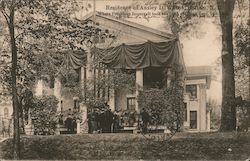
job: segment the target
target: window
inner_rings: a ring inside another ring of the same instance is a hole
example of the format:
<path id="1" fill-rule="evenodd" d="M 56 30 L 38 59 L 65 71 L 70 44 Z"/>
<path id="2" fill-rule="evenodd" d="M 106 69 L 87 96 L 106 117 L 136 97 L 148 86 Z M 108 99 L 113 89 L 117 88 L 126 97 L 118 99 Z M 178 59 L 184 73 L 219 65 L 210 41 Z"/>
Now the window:
<path id="1" fill-rule="evenodd" d="M 9 116 L 9 112 L 8 108 L 4 108 L 4 117 L 8 117 Z"/>
<path id="2" fill-rule="evenodd" d="M 184 121 L 187 121 L 187 103 L 184 103 Z"/>
<path id="3" fill-rule="evenodd" d="M 186 93 L 190 95 L 191 99 L 196 99 L 197 97 L 197 85 L 186 85 Z"/>
<path id="4" fill-rule="evenodd" d="M 190 129 L 197 129 L 197 111 L 190 111 Z"/>
<path id="5" fill-rule="evenodd" d="M 136 101 L 135 97 L 128 97 L 127 100 L 127 109 L 130 110 L 134 110 L 135 108 L 135 101 Z"/>

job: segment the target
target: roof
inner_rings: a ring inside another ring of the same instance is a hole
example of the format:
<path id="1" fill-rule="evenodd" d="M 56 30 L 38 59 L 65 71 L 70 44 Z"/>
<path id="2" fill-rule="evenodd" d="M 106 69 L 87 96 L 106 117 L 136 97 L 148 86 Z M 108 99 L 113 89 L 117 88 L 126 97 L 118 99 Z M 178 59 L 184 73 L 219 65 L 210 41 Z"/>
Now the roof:
<path id="1" fill-rule="evenodd" d="M 112 16 L 104 15 L 97 11 L 96 13 L 92 12 L 83 17 L 84 20 L 91 19 L 93 19 L 95 15 L 97 17 L 98 17 L 112 21 L 114 21 L 127 26 L 131 26 L 130 27 L 142 30 L 146 32 L 151 32 L 149 33 L 154 34 L 160 37 L 169 39 L 174 38 L 176 37 L 172 34 L 155 29 L 136 23 L 122 19 L 118 19 Z"/>
<path id="2" fill-rule="evenodd" d="M 187 80 L 202 79 L 206 79 L 206 83 L 208 88 L 210 88 L 211 80 L 212 73 L 212 69 L 211 66 L 188 66 L 190 67 L 186 67 L 187 75 L 186 73 L 186 78 Z"/>

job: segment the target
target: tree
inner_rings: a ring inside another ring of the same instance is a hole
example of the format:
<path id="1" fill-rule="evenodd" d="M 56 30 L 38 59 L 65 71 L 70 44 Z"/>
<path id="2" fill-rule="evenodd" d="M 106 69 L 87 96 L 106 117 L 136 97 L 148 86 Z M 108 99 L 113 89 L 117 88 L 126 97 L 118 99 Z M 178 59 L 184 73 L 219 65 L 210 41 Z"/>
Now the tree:
<path id="1" fill-rule="evenodd" d="M 233 51 L 233 36 L 232 32 L 233 28 L 233 13 L 235 2 L 235 0 L 229 0 L 225 1 L 221 0 L 217 0 L 217 3 L 221 25 L 222 35 L 222 106 L 221 121 L 221 125 L 220 130 L 223 131 L 231 131 L 236 129 L 236 120 L 235 99 L 235 83 L 234 76 L 235 76 L 234 72 Z"/>
<path id="2" fill-rule="evenodd" d="M 69 65 L 65 59 L 67 52 L 64 50 L 80 50 L 83 45 L 92 48 L 88 44 L 93 44 L 97 36 L 103 38 L 111 36 L 108 32 L 103 32 L 98 26 L 98 24 L 93 24 L 93 21 L 83 21 L 76 16 L 71 16 L 77 14 L 77 11 L 81 10 L 83 6 L 79 6 L 75 0 L 71 2 L 58 0 L 48 1 L 50 0 L 38 1 L 12 0 L 13 1 L 4 0 L 0 0 L 0 10 L 5 19 L 9 33 L 9 38 L 11 49 L 11 67 L 7 68 L 11 70 L 11 76 L 7 81 L 11 83 L 13 100 L 14 122 L 14 159 L 19 159 L 20 153 L 20 138 L 19 117 L 20 109 L 25 101 L 24 97 L 27 88 L 31 89 L 33 79 L 29 83 L 29 76 L 34 76 L 37 78 L 42 75 L 49 75 L 51 78 L 59 75 L 66 75 L 63 69 Z M 26 80 L 28 84 L 20 83 L 16 83 L 23 79 Z M 35 71 L 30 73 L 29 72 L 31 67 Z M 9 70 L 5 70 L 6 77 Z"/>
<path id="3" fill-rule="evenodd" d="M 38 135 L 50 135 L 55 134 L 57 120 L 56 116 L 57 108 L 58 101 L 55 96 L 43 96 L 39 97 L 36 97 L 36 98 L 32 100 L 33 108 L 31 108 L 31 116 L 33 120 L 34 130 L 35 134 Z"/>
<path id="4" fill-rule="evenodd" d="M 250 104 L 249 106 L 250 98 L 250 83 L 249 85 L 250 77 L 250 57 L 249 53 L 250 45 L 250 37 L 249 28 L 250 22 L 249 17 L 247 17 L 241 16 L 249 12 L 249 6 L 243 4 L 242 3 L 241 6 L 240 19 L 236 25 L 234 32 L 234 65 L 235 75 L 236 97 L 236 101 L 239 103 L 236 103 L 237 107 L 236 108 L 237 118 L 237 130 L 241 130 L 238 127 L 240 127 L 242 122 L 246 130 L 250 125 Z"/>
<path id="5" fill-rule="evenodd" d="M 18 101 L 17 94 L 16 78 L 17 64 L 17 48 L 15 38 L 15 29 L 14 25 L 15 17 L 15 1 L 13 0 L 8 4 L 9 13 L 5 10 L 7 4 L 3 1 L 1 1 L 1 11 L 5 18 L 8 25 L 9 33 L 10 37 L 11 51 L 12 66 L 11 73 L 12 85 L 11 83 L 12 91 L 13 110 L 14 122 L 14 157 L 15 159 L 19 159 L 20 153 L 20 142 L 19 115 Z"/>
<path id="6" fill-rule="evenodd" d="M 22 89 L 22 85 L 20 90 L 18 90 L 17 80 L 18 70 L 24 66 L 18 66 L 18 59 L 23 56 L 23 53 L 28 53 L 32 52 L 35 56 L 36 61 L 35 76 L 43 75 L 43 73 L 54 75 L 60 73 L 61 69 L 59 64 L 65 65 L 62 59 L 65 50 L 79 50 L 82 44 L 93 41 L 95 35 L 104 36 L 103 32 L 99 33 L 100 29 L 96 27 L 89 25 L 87 21 L 80 20 L 75 16 L 78 11 L 84 8 L 83 6 L 79 6 L 76 1 L 69 2 L 65 0 L 52 0 L 54 1 L 46 0 L 41 1 L 31 0 L 28 1 L 24 0 L 0 0 L 0 10 L 5 19 L 9 32 L 8 36 L 11 52 L 11 75 L 10 79 L 11 85 L 11 91 L 13 104 L 14 126 L 14 159 L 20 159 L 20 130 L 19 125 L 20 101 L 21 101 L 18 97 L 18 91 L 20 91 L 20 95 L 22 95 L 22 91 L 27 91 Z M 41 58 L 44 53 L 49 60 L 47 63 L 51 63 L 50 66 L 43 64 L 41 64 L 38 58 Z M 20 74 L 27 77 L 27 68 L 26 68 Z M 45 40 L 47 47 L 43 46 Z M 28 56 L 22 60 L 27 60 Z M 29 64 L 25 63 L 28 68 Z M 53 68 L 57 70 L 49 70 Z M 110 35 L 108 34 L 103 37 Z"/>
<path id="7" fill-rule="evenodd" d="M 250 37 L 249 28 L 250 22 L 249 18 L 245 19 L 243 17 L 242 22 L 236 25 L 234 32 L 234 46 L 235 44 L 234 51 L 234 61 L 235 77 L 236 93 L 236 97 L 241 96 L 243 100 L 249 100 L 250 98 L 250 92 L 249 94 L 250 88 L 249 81 L 250 75 L 249 77 L 250 71 L 250 57 L 249 53 L 250 45 Z"/>

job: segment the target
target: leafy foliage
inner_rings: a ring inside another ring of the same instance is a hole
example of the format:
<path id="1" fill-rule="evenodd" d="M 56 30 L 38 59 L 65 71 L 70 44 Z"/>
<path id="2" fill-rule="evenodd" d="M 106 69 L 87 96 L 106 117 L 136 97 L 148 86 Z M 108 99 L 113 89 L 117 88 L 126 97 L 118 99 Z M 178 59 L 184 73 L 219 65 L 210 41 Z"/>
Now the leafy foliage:
<path id="1" fill-rule="evenodd" d="M 82 9 L 86 9 L 92 6 L 83 6 L 83 4 L 76 0 L 71 1 L 63 0 L 41 0 L 34 0 L 30 1 L 22 0 L 0 0 L 0 10 L 5 20 L 5 25 L 0 24 L 4 29 L 8 28 L 13 30 L 13 37 L 10 41 L 10 35 L 7 33 L 3 39 L 7 40 L 11 42 L 4 47 L 4 55 L 0 54 L 2 63 L 2 57 L 4 60 L 3 67 L 1 63 L 1 82 L 4 82 L 4 87 L 10 91 L 13 80 L 17 80 L 17 86 L 13 83 L 16 87 L 11 89 L 17 89 L 17 103 L 20 107 L 13 111 L 21 114 L 21 118 L 27 110 L 30 99 L 24 97 L 30 94 L 37 79 L 46 78 L 54 78 L 57 76 L 61 76 L 66 79 L 71 78 L 72 70 L 68 70 L 70 65 L 64 60 L 69 52 L 78 51 L 82 51 L 93 46 L 95 39 L 100 38 L 112 37 L 110 34 L 103 30 L 91 20 L 82 20 L 78 13 Z M 12 44 L 16 50 L 13 56 L 17 56 L 17 62 L 10 59 L 11 57 L 9 48 Z M 17 64 L 17 68 L 11 68 L 12 64 Z M 12 92 L 13 96 L 16 96 L 16 92 Z M 14 71 L 12 77 L 10 70 Z M 19 120 L 16 117 L 15 120 Z"/>
<path id="2" fill-rule="evenodd" d="M 86 82 L 86 86 L 84 87 L 83 87 L 85 92 L 83 97 L 82 93 L 79 93 L 81 98 L 85 100 L 87 104 L 91 107 L 97 107 L 102 105 L 106 102 L 108 101 L 108 97 L 111 97 L 114 91 L 118 90 L 123 89 L 135 90 L 135 74 L 133 71 L 132 73 L 118 69 L 110 69 L 106 68 L 106 73 L 101 72 L 96 75 L 96 77 L 91 78 Z"/>
<path id="3" fill-rule="evenodd" d="M 211 129 L 219 129 L 220 125 L 220 120 L 221 110 L 220 112 L 221 106 L 218 101 L 213 99 L 209 99 L 206 106 L 207 106 L 207 109 L 210 110 L 211 114 L 210 112 L 210 121 L 211 119 L 210 123 Z"/>
<path id="4" fill-rule="evenodd" d="M 250 49 L 250 39 L 249 28 L 250 22 L 248 18 L 247 22 L 236 25 L 236 27 L 234 33 L 234 46 L 235 44 L 234 53 L 234 66 L 235 74 L 236 92 L 236 96 L 240 96 L 244 99 L 249 100 L 250 92 L 249 94 L 250 87 L 249 82 L 250 58 L 250 53 L 249 55 Z"/>
<path id="5" fill-rule="evenodd" d="M 42 96 L 40 97 L 34 98 L 33 102 L 33 106 L 30 113 L 31 114 L 32 122 L 34 126 L 35 135 L 36 134 L 41 135 L 50 134 L 54 134 L 55 132 L 57 122 L 57 118 L 56 114 L 58 101 L 55 96 Z"/>
<path id="6" fill-rule="evenodd" d="M 138 101 L 140 107 L 144 108 L 149 112 L 151 120 L 151 124 L 156 125 L 163 125 L 167 126 L 169 130 L 174 130 L 178 129 L 181 124 L 182 123 L 184 114 L 183 113 L 184 106 L 183 99 L 183 87 L 176 84 L 166 89 L 145 89 L 142 91 L 140 91 Z"/>

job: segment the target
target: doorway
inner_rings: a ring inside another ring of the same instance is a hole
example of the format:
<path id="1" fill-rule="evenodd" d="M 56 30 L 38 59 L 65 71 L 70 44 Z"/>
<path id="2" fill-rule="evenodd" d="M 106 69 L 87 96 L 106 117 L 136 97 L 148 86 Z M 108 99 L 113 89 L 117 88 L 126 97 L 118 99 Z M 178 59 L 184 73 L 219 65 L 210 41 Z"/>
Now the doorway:
<path id="1" fill-rule="evenodd" d="M 197 129 L 197 111 L 190 111 L 190 129 Z"/>

